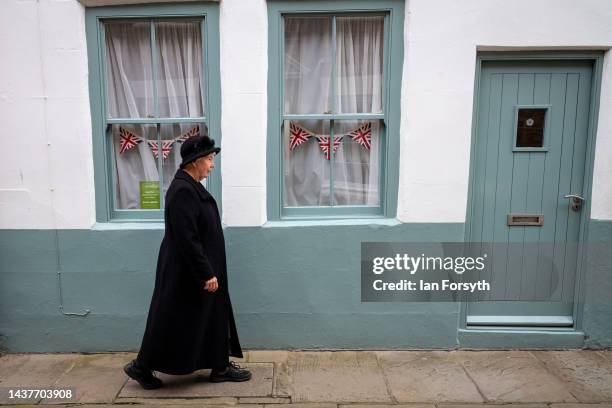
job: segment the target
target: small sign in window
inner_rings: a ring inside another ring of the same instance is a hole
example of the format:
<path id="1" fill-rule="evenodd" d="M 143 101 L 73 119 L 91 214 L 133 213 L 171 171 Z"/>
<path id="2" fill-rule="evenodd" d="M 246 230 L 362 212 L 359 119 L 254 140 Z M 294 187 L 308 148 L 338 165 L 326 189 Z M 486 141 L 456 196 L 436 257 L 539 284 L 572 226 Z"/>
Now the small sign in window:
<path id="1" fill-rule="evenodd" d="M 547 108 L 519 108 L 518 111 L 516 143 L 516 148 L 540 148 L 544 147 L 544 132 Z"/>
<path id="2" fill-rule="evenodd" d="M 160 196 L 159 185 L 159 181 L 140 181 L 140 209 L 161 209 Z"/>

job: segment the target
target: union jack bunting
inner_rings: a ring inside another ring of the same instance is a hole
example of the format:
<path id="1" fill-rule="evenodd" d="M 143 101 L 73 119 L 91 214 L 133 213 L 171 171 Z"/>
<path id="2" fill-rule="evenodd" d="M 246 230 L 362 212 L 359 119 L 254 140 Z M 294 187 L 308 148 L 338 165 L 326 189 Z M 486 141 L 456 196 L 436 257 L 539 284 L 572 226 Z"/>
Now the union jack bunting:
<path id="1" fill-rule="evenodd" d="M 330 150 L 331 138 L 328 136 L 317 136 L 319 146 L 326 157 L 327 160 L 330 160 L 331 156 L 330 154 Z M 335 154 L 341 144 L 342 136 L 338 137 L 334 137 L 333 144 L 333 153 Z"/>
<path id="2" fill-rule="evenodd" d="M 162 141 L 162 153 L 163 159 L 167 159 L 172 149 L 172 145 L 174 142 L 174 140 L 170 140 L 168 141 Z M 159 154 L 158 143 L 157 141 L 148 141 L 148 143 L 152 150 L 153 155 L 157 159 Z"/>
<path id="3" fill-rule="evenodd" d="M 130 149 L 136 146 L 142 142 L 142 138 L 122 127 L 119 128 L 120 136 L 120 149 L 119 153 L 121 154 Z"/>
<path id="4" fill-rule="evenodd" d="M 310 137 L 314 136 L 313 133 L 301 127 L 293 122 L 290 122 L 290 138 L 289 142 L 290 146 L 290 150 L 292 150 L 303 143 L 307 142 Z"/>
<path id="5" fill-rule="evenodd" d="M 367 150 L 370 150 L 371 146 L 371 122 L 366 122 L 365 124 L 349 133 L 349 135 L 352 139 L 363 147 Z"/>
<path id="6" fill-rule="evenodd" d="M 195 136 L 199 136 L 199 125 L 196 125 L 195 127 L 191 129 L 177 137 L 175 139 L 176 142 L 183 142 L 189 138 Z"/>

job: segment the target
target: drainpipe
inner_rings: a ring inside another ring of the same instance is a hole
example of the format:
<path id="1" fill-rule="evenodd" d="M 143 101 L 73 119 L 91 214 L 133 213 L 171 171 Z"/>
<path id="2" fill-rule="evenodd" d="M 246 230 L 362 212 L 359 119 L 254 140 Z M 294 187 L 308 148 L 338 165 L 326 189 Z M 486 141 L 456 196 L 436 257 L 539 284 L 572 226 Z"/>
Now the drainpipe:
<path id="1" fill-rule="evenodd" d="M 54 193 L 51 163 L 51 156 L 50 152 L 51 146 L 51 142 L 48 138 L 47 125 L 48 125 L 47 104 L 48 97 L 46 92 L 45 69 L 43 54 L 43 45 L 41 29 L 40 8 L 40 4 L 37 0 L 37 8 L 38 38 L 40 46 L 40 58 L 42 90 L 43 106 L 43 120 L 44 126 L 43 128 L 44 134 L 47 138 L 47 167 L 48 183 L 50 192 L 55 247 L 56 257 L 56 265 L 59 299 L 59 309 L 60 313 L 66 316 L 87 316 L 90 312 L 90 308 L 81 313 L 69 312 L 64 312 L 61 273 L 61 264 L 59 248 L 59 235 L 58 231 L 54 205 Z"/>
<path id="2" fill-rule="evenodd" d="M 58 285 L 59 305 L 59 309 L 60 313 L 66 316 L 79 316 L 81 317 L 86 316 L 90 313 L 91 309 L 85 309 L 85 311 L 80 313 L 76 312 L 65 312 L 63 304 L 62 280 L 61 273 L 61 262 L 59 248 L 59 233 L 56 227 L 54 230 L 54 236 L 56 256 L 56 261 L 57 281 Z"/>

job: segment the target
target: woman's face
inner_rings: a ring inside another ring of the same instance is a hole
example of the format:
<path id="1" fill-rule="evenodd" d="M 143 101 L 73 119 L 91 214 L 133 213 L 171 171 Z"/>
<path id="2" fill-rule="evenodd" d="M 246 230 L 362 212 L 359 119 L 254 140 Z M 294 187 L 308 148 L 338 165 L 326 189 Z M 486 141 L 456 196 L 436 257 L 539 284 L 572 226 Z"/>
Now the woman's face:
<path id="1" fill-rule="evenodd" d="M 210 172 L 214 167 L 214 158 L 216 154 L 214 152 L 210 154 L 197 159 L 193 163 L 195 164 L 196 170 L 199 176 L 200 180 L 208 177 Z"/>

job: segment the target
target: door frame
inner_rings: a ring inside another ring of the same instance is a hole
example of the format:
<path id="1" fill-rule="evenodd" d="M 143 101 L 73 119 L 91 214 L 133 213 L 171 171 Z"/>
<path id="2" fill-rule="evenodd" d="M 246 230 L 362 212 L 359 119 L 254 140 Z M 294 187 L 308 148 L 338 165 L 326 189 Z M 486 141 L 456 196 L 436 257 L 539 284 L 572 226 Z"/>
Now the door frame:
<path id="1" fill-rule="evenodd" d="M 468 242 L 471 233 L 474 187 L 475 160 L 474 155 L 477 135 L 481 73 L 483 64 L 488 61 L 543 61 L 566 60 L 589 60 L 593 62 L 585 163 L 585 169 L 583 183 L 585 201 L 579 227 L 579 250 L 577 260 L 573 312 L 574 326 L 565 328 L 519 327 L 502 326 L 488 327 L 481 327 L 467 326 L 467 301 L 463 298 L 460 305 L 459 329 L 477 332 L 487 332 L 491 330 L 505 330 L 523 333 L 531 331 L 568 331 L 573 332 L 582 330 L 584 287 L 583 283 L 586 266 L 586 252 L 581 244 L 587 242 L 589 224 L 591 212 L 592 181 L 595 150 L 595 142 L 599 109 L 603 60 L 604 51 L 483 51 L 477 53 L 474 86 L 470 152 L 468 195 L 464 233 L 464 241 Z"/>

